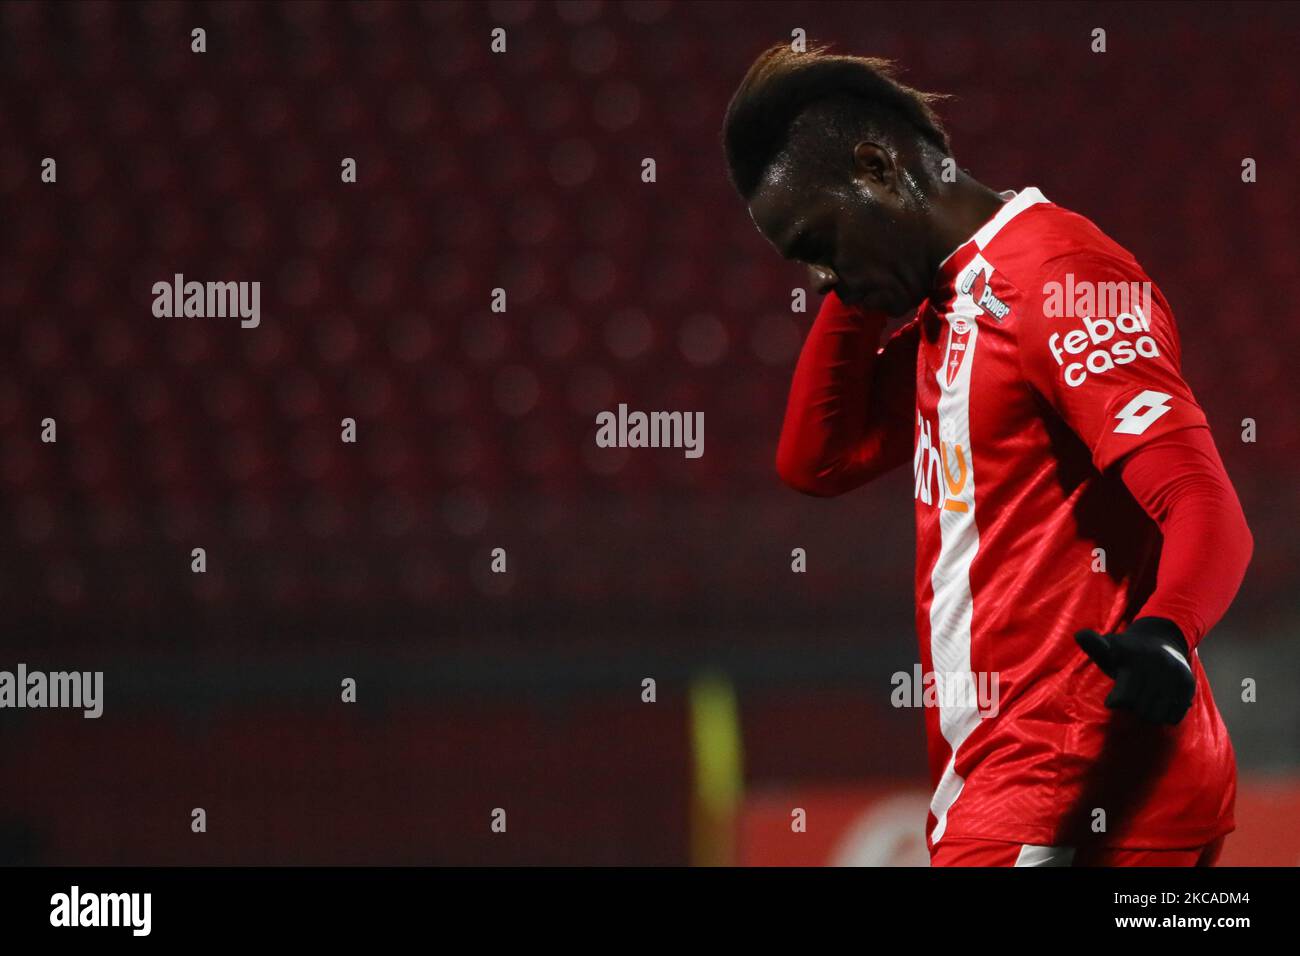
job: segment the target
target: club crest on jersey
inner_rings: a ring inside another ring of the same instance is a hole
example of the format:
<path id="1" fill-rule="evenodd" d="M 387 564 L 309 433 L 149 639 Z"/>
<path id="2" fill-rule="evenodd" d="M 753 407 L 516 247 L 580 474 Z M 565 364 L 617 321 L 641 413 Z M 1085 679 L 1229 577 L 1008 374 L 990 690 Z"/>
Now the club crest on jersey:
<path id="1" fill-rule="evenodd" d="M 970 338 L 971 326 L 965 319 L 957 318 L 950 323 L 949 343 L 944 367 L 946 376 L 946 385 L 951 386 L 956 378 L 971 345 Z"/>

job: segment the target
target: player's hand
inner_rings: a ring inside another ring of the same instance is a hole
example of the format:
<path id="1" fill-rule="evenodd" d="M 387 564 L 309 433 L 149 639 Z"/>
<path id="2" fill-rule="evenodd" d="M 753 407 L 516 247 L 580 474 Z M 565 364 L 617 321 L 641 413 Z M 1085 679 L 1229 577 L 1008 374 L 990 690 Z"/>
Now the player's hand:
<path id="1" fill-rule="evenodd" d="M 1075 634 L 1076 643 L 1116 683 L 1105 702 L 1107 707 L 1126 709 L 1153 723 L 1177 724 L 1185 715 L 1193 700 L 1196 683 L 1189 661 L 1188 647 L 1178 627 L 1165 618 L 1148 617 L 1134 620 L 1128 630 L 1115 634 L 1104 635 L 1092 630 L 1081 630 Z"/>

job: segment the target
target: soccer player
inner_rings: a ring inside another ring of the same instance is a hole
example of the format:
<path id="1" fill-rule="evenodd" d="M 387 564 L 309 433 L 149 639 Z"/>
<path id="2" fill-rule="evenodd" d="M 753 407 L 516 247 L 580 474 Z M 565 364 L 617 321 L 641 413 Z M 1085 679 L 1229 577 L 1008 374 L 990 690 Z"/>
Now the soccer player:
<path id="1" fill-rule="evenodd" d="M 758 57 L 729 103 L 722 134 L 729 173 L 756 226 L 785 258 L 803 262 L 823 300 L 795 369 L 775 464 L 784 483 L 813 496 L 841 495 L 910 460 L 914 475 L 917 625 L 923 666 L 939 706 L 924 709 L 933 792 L 926 827 L 932 865 L 1212 865 L 1233 825 L 1236 760 L 1196 650 L 1240 586 L 1254 544 L 1198 403 L 1180 374 L 1180 344 L 1170 306 L 1132 255 L 1085 218 L 1052 203 L 1036 188 L 996 193 L 957 167 L 930 95 L 898 83 L 888 60 L 793 51 L 781 44 Z M 995 707 L 962 690 L 980 675 L 997 677 Z M 885 337 L 889 317 L 907 321 Z"/>

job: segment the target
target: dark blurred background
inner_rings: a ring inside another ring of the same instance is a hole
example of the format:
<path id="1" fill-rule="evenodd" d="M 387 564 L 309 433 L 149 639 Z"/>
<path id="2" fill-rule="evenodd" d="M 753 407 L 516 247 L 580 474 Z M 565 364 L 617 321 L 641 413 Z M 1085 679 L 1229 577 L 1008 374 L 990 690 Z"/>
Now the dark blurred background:
<path id="1" fill-rule="evenodd" d="M 779 847 L 792 807 L 828 800 L 849 827 L 863 807 L 902 806 L 903 858 L 924 824 L 924 741 L 920 713 L 889 707 L 890 675 L 914 665 L 910 475 L 827 502 L 783 489 L 772 464 L 789 375 L 810 316 L 790 313 L 790 292 L 807 277 L 767 248 L 727 183 L 717 136 L 726 101 L 755 54 L 799 28 L 844 52 L 897 57 L 910 84 L 956 95 L 943 109 L 959 163 L 995 189 L 1036 185 L 1053 201 L 1087 215 L 1137 256 L 1171 302 L 1182 332 L 1185 374 L 1203 404 L 1256 536 L 1255 561 L 1235 606 L 1202 648 L 1252 799 L 1236 862 L 1266 862 L 1267 847 L 1295 846 L 1300 707 L 1296 702 L 1297 416 L 1293 362 L 1299 112 L 1295 5 L 1161 5 L 572 2 L 3 4 L 0 29 L 0 669 L 104 670 L 105 714 L 0 710 L 0 863 L 546 863 L 831 862 Z M 705 455 L 596 449 L 594 416 L 618 406 L 705 412 Z M 151 285 L 173 277 L 262 282 L 261 320 L 154 318 Z M 342 158 L 357 159 L 358 183 L 339 182 Z M 808 550 L 808 573 L 790 572 L 793 547 Z M 42 158 L 57 159 L 58 183 L 40 182 Z M 357 443 L 340 442 L 342 418 L 357 419 Z M 340 702 L 340 681 L 357 680 L 357 704 Z M 1258 681 L 1258 703 L 1240 701 L 1242 679 Z M 43 418 L 57 420 L 57 444 L 40 442 Z M 208 833 L 190 832 L 194 807 L 207 810 Z M 507 550 L 508 573 L 488 570 L 496 547 Z M 207 53 L 190 52 L 193 28 L 207 30 Z M 506 29 L 507 53 L 490 52 L 493 28 Z M 206 549 L 207 573 L 190 572 L 194 547 Z M 508 811 L 506 834 L 488 828 L 496 807 Z M 1106 29 L 1107 53 L 1091 52 L 1093 28 Z M 508 291 L 508 311 L 490 311 L 495 287 Z M 657 160 L 657 183 L 640 181 L 646 157 Z M 1244 158 L 1257 161 L 1258 182 L 1242 183 Z M 1241 441 L 1243 418 L 1257 422 L 1258 441 Z"/>

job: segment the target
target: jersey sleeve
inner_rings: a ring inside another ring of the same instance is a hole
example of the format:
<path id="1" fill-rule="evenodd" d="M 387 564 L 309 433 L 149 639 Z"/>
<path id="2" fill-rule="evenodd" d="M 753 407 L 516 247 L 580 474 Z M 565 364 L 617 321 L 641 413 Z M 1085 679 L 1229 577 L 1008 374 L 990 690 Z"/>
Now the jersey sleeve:
<path id="1" fill-rule="evenodd" d="M 1027 380 L 1089 448 L 1095 466 L 1102 471 L 1143 445 L 1180 428 L 1208 426 L 1206 418 L 1181 374 L 1179 341 L 1171 310 L 1160 292 L 1136 263 L 1100 254 L 1082 253 L 1058 257 L 1046 263 L 1028 292 L 1032 304 L 1018 330 L 1020 360 Z"/>
<path id="2" fill-rule="evenodd" d="M 793 375 L 776 460 L 777 472 L 786 484 L 808 495 L 827 496 L 842 494 L 907 461 L 911 455 L 919 330 L 914 320 L 880 343 L 888 318 L 841 302 L 834 290 L 826 295 L 804 344 Z"/>
<path id="3" fill-rule="evenodd" d="M 1119 473 L 1128 490 L 1159 527 L 1163 538 L 1156 588 L 1136 617 L 1161 617 L 1176 623 L 1190 647 L 1194 649 L 1228 609 L 1243 579 L 1253 551 L 1253 540 L 1238 498 L 1207 429 L 1185 429 L 1149 442 L 1119 464 Z"/>

